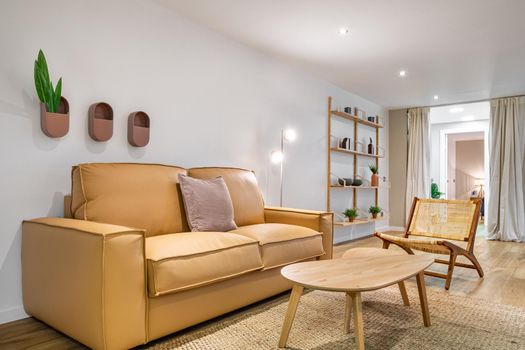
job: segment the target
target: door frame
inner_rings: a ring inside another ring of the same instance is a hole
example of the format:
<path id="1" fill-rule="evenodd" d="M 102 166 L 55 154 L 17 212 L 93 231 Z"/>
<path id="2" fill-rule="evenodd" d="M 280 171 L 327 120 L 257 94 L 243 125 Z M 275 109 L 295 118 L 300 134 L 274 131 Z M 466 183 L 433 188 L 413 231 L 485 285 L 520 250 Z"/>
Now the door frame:
<path id="1" fill-rule="evenodd" d="M 489 191 L 489 185 L 488 181 L 489 173 L 489 148 L 488 144 L 489 130 L 489 126 L 475 125 L 477 126 L 464 127 L 460 128 L 444 129 L 440 130 L 440 143 L 439 145 L 441 150 L 440 155 L 440 175 L 439 181 L 441 189 L 447 189 L 448 163 L 448 135 L 453 134 L 475 132 L 484 132 L 484 167 L 485 181 L 484 187 L 485 197 L 485 213 L 488 213 Z M 445 192 L 445 198 L 448 198 L 448 194 Z"/>

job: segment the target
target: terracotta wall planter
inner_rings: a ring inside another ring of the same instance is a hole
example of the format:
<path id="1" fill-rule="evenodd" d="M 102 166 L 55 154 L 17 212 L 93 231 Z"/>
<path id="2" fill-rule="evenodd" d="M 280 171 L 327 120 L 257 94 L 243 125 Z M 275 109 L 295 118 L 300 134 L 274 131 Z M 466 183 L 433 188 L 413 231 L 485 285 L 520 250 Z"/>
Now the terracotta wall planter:
<path id="1" fill-rule="evenodd" d="M 374 187 L 378 187 L 379 183 L 379 179 L 377 174 L 372 174 L 371 179 L 371 186 Z"/>
<path id="2" fill-rule="evenodd" d="M 113 112 L 112 107 L 108 104 L 104 102 L 100 102 L 91 105 L 89 109 L 88 116 L 88 129 L 90 137 L 94 140 L 100 142 L 108 141 L 112 137 L 113 133 Z"/>
<path id="3" fill-rule="evenodd" d="M 59 138 L 64 136 L 68 133 L 69 129 L 69 104 L 67 100 L 62 96 L 61 98 L 57 113 L 52 113 L 47 111 L 46 105 L 40 102 L 40 110 L 41 128 L 44 134 L 52 138 Z"/>
<path id="4" fill-rule="evenodd" d="M 130 114 L 128 120 L 128 141 L 132 146 L 137 147 L 142 147 L 146 146 L 149 142 L 150 132 L 150 118 L 146 113 L 141 111 L 137 111 Z"/>

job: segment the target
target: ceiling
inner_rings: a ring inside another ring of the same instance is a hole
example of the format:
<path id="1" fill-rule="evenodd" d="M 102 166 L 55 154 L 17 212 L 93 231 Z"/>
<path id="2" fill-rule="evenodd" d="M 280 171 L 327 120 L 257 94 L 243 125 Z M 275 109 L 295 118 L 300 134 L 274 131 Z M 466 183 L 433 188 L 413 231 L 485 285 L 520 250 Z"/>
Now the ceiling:
<path id="1" fill-rule="evenodd" d="M 525 12 L 525 0 L 397 0 L 371 0 L 367 1 L 347 0 L 157 0 L 162 4 L 189 18 L 238 41 L 289 62 L 312 74 L 388 108 L 397 108 L 469 101 L 525 93 L 525 22 L 522 17 Z M 340 27 L 349 27 L 349 34 L 343 37 L 337 33 Z M 407 76 L 401 79 L 398 74 L 400 70 L 406 70 Z M 433 95 L 439 95 L 438 102 L 433 99 Z"/>
<path id="2" fill-rule="evenodd" d="M 430 109 L 430 123 L 435 124 L 459 122 L 464 122 L 482 120 L 488 120 L 490 113 L 490 106 L 489 102 L 477 102 L 479 103 L 458 104 L 458 105 L 435 107 Z"/>

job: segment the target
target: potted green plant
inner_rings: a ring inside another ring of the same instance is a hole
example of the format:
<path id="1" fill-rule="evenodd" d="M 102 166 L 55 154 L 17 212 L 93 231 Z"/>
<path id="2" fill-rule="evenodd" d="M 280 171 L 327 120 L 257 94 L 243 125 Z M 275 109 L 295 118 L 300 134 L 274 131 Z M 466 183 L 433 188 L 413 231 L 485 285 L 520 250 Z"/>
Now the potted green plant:
<path id="1" fill-rule="evenodd" d="M 347 208 L 343 213 L 344 216 L 348 218 L 349 222 L 353 222 L 354 220 L 358 215 L 357 210 L 354 208 Z"/>
<path id="2" fill-rule="evenodd" d="M 438 185 L 434 182 L 432 182 L 431 185 L 431 198 L 434 199 L 440 199 L 444 194 L 444 193 L 439 191 L 439 189 Z"/>
<path id="3" fill-rule="evenodd" d="M 62 86 L 62 78 L 60 78 L 55 88 L 51 81 L 45 56 L 42 50 L 40 50 L 34 64 L 34 76 L 35 86 L 40 103 L 41 126 L 42 130 L 47 136 L 55 138 L 65 136 L 69 129 L 69 106 L 67 100 L 61 96 Z"/>
<path id="4" fill-rule="evenodd" d="M 369 209 L 369 213 L 371 213 L 373 219 L 376 219 L 378 214 L 381 213 L 382 209 L 380 207 L 376 206 L 371 206 Z"/>
<path id="5" fill-rule="evenodd" d="M 379 180 L 378 177 L 378 167 L 375 165 L 369 165 L 369 168 L 372 173 L 371 180 L 371 186 L 374 187 L 378 187 Z"/>

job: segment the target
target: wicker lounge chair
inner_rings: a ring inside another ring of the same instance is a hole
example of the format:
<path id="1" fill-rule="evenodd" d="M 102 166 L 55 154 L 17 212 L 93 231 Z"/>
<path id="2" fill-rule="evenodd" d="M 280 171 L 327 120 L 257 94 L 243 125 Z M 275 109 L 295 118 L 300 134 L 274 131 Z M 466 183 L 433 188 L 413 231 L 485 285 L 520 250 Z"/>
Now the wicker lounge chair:
<path id="1" fill-rule="evenodd" d="M 431 271 L 424 271 L 428 275 L 446 279 L 445 289 L 449 289 L 453 272 L 455 266 L 467 268 L 476 269 L 480 277 L 483 277 L 483 271 L 473 252 L 475 236 L 478 223 L 481 203 L 479 199 L 463 200 L 450 200 L 414 198 L 407 227 L 404 236 L 397 236 L 384 233 L 375 233 L 383 242 L 383 248 L 387 249 L 391 243 L 403 248 L 408 254 L 414 254 L 413 249 L 436 254 L 445 254 L 450 256 L 449 260 L 436 259 L 435 263 L 448 264 L 448 273 L 444 274 Z M 472 264 L 455 262 L 458 255 L 464 255 Z"/>

